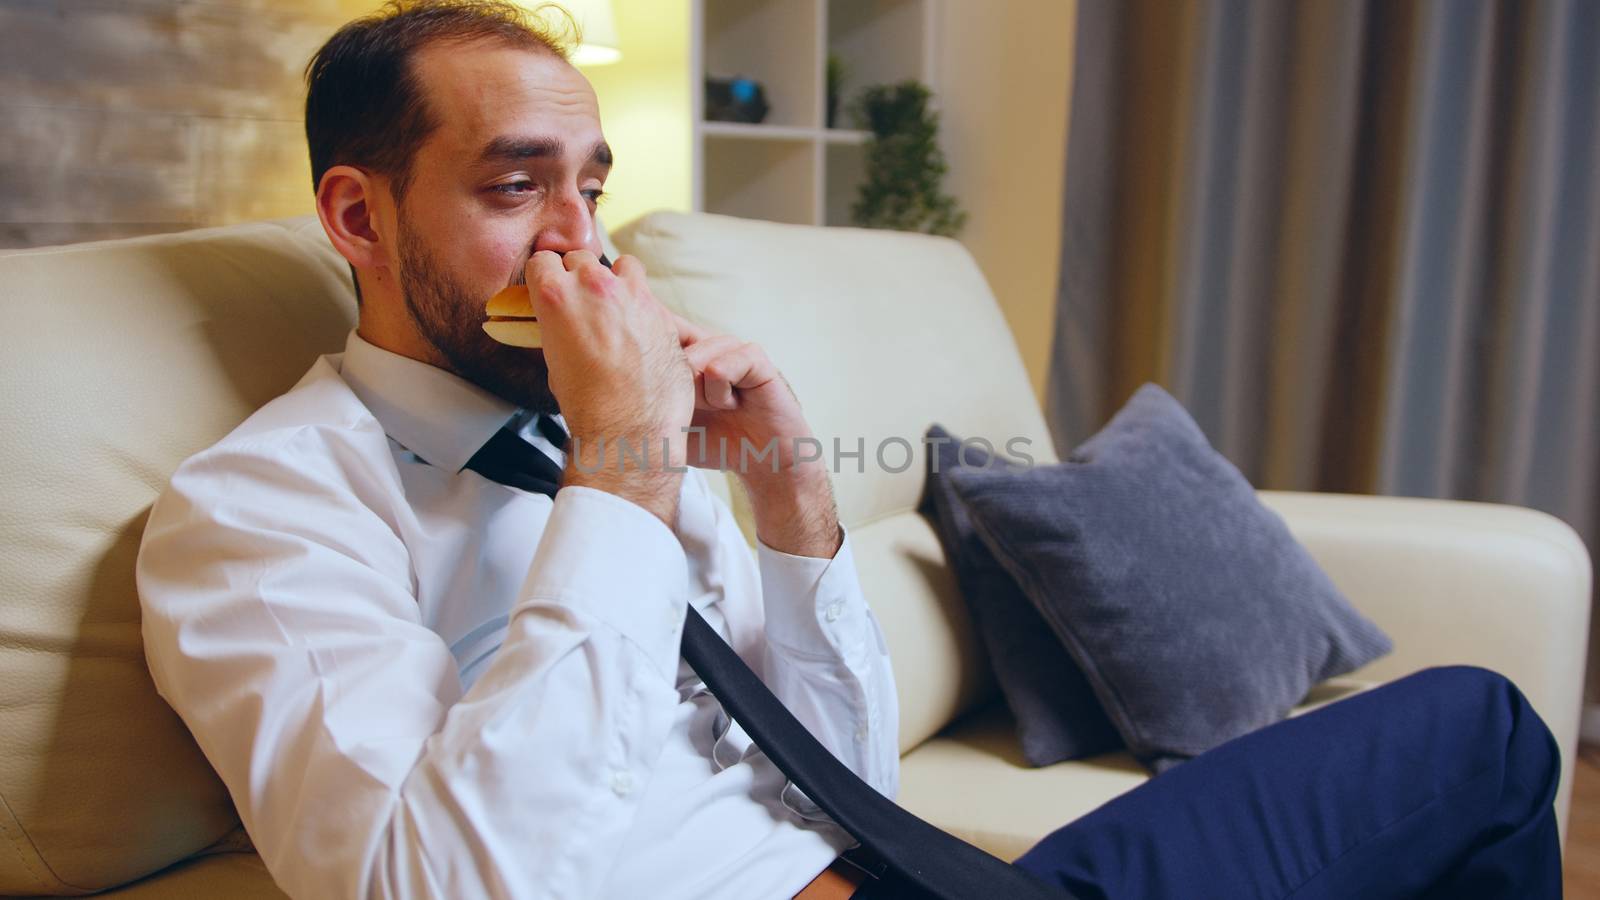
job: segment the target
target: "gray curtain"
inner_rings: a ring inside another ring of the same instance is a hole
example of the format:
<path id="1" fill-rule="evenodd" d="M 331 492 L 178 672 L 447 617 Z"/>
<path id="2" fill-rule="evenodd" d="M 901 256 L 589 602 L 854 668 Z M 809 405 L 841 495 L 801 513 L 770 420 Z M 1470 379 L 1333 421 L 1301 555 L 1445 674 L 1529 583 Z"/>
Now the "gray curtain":
<path id="1" fill-rule="evenodd" d="M 1057 323 L 1046 408 L 1062 452 L 1096 430 L 1144 380 L 1162 383 L 1190 409 L 1217 447 L 1260 487 L 1477 499 L 1525 505 L 1551 512 L 1578 529 L 1594 555 L 1600 535 L 1600 3 L 1593 0 L 1322 0 L 1079 0 Z"/>

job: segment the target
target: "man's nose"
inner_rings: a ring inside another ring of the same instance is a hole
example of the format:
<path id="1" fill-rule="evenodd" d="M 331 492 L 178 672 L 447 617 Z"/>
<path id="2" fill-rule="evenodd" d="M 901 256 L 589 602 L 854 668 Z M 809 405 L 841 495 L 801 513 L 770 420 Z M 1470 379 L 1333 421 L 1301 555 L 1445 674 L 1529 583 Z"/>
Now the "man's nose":
<path id="1" fill-rule="evenodd" d="M 563 192 L 546 207 L 533 247 L 534 252 L 551 250 L 562 254 L 584 248 L 599 253 L 595 232 L 594 220 L 587 201 L 581 193 L 574 189 Z"/>

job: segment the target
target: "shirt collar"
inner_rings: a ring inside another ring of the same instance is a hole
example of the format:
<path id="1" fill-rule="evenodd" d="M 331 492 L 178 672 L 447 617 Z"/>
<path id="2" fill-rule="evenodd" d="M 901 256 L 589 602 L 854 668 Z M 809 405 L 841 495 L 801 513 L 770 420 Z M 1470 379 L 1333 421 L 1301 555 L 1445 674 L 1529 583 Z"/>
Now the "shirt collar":
<path id="1" fill-rule="evenodd" d="M 458 473 L 474 454 L 520 410 L 515 405 L 452 373 L 432 365 L 390 352 L 365 341 L 352 329 L 347 341 L 340 369 L 343 378 L 392 439 L 433 466 Z"/>

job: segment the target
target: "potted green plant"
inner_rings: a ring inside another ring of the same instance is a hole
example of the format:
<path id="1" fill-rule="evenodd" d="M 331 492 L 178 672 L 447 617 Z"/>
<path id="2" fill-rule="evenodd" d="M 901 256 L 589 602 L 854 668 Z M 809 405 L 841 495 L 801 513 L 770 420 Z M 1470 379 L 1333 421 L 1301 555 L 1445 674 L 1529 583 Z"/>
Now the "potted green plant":
<path id="1" fill-rule="evenodd" d="M 826 108 L 825 127 L 830 128 L 838 127 L 836 125 L 843 85 L 848 73 L 846 65 L 839 54 L 829 52 L 826 61 L 826 83 L 825 87 L 826 99 Z"/>
<path id="2" fill-rule="evenodd" d="M 851 106 L 858 124 L 872 132 L 866 146 L 866 175 L 850 213 L 853 223 L 862 227 L 883 228 L 953 236 L 963 227 L 966 217 L 954 198 L 942 191 L 942 181 L 948 167 L 937 142 L 938 116 L 930 107 L 931 91 L 915 79 L 896 84 L 872 86 L 864 90 Z"/>

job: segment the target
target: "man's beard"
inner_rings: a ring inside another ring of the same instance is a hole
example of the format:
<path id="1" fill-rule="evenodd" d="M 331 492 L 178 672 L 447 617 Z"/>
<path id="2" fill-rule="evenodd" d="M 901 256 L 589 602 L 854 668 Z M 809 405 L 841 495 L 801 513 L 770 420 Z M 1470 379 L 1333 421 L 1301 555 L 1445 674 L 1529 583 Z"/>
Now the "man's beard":
<path id="1" fill-rule="evenodd" d="M 437 349 L 455 374 L 522 408 L 546 414 L 558 412 L 557 404 L 548 387 L 548 371 L 541 351 L 509 347 L 493 341 L 482 329 L 488 297 L 471 296 L 437 264 L 402 212 L 399 225 L 400 285 L 405 304 L 423 337 Z"/>

